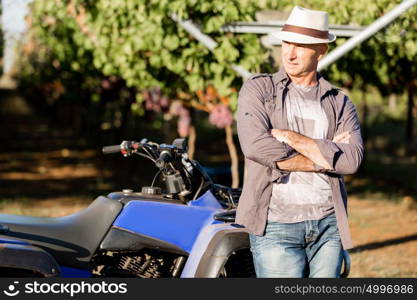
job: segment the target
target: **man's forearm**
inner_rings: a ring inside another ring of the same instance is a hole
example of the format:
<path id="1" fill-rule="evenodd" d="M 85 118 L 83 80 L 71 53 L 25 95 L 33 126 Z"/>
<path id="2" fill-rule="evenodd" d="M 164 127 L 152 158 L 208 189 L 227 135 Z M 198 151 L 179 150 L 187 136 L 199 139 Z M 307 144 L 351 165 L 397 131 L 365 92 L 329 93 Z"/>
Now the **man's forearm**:
<path id="1" fill-rule="evenodd" d="M 310 138 L 289 130 L 278 130 L 278 135 L 272 134 L 279 140 L 287 144 L 293 148 L 299 153 L 309 159 L 316 164 L 325 169 L 330 169 L 332 168 L 326 160 L 320 151 L 318 146 L 314 140 Z"/>
<path id="2" fill-rule="evenodd" d="M 281 161 L 277 162 L 277 165 L 279 169 L 284 171 L 305 172 L 316 172 L 314 166 L 314 164 L 311 160 L 304 156 L 300 154 L 297 155 L 291 158 Z"/>

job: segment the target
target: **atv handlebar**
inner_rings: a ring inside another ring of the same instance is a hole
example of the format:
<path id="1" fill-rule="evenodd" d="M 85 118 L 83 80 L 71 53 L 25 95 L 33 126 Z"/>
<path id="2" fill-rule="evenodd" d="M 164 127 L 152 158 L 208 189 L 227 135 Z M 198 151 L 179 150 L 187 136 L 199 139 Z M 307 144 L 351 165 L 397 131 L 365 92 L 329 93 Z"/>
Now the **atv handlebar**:
<path id="1" fill-rule="evenodd" d="M 102 148 L 103 154 L 120 153 L 125 157 L 135 154 L 146 158 L 152 160 L 155 165 L 159 170 L 155 176 L 154 180 L 159 173 L 163 177 L 167 188 L 167 194 L 178 195 L 182 198 L 189 194 L 193 199 L 203 190 L 213 183 L 211 179 L 197 161 L 189 160 L 187 152 L 187 139 L 175 139 L 172 144 L 160 144 L 149 141 L 143 138 L 140 142 L 132 141 L 124 141 L 119 145 L 106 146 Z"/>
<path id="2" fill-rule="evenodd" d="M 102 148 L 102 152 L 105 154 L 109 154 L 121 152 L 124 156 L 127 156 L 138 150 L 143 146 L 141 142 L 129 141 L 124 141 L 119 145 L 114 145 L 106 146 Z"/>
<path id="3" fill-rule="evenodd" d="M 109 146 L 106 146 L 102 148 L 102 152 L 105 154 L 109 154 L 116 153 L 120 152 L 122 150 L 120 145 L 113 145 Z"/>

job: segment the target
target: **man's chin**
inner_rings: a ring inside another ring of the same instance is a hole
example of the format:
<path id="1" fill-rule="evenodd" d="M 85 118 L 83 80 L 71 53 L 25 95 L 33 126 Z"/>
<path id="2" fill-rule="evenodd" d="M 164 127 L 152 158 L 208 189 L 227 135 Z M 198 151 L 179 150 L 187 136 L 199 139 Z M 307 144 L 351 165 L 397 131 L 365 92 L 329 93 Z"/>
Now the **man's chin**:
<path id="1" fill-rule="evenodd" d="M 295 70 L 291 68 L 284 67 L 285 70 L 288 75 L 296 77 L 300 76 L 303 72 L 299 70 Z"/>

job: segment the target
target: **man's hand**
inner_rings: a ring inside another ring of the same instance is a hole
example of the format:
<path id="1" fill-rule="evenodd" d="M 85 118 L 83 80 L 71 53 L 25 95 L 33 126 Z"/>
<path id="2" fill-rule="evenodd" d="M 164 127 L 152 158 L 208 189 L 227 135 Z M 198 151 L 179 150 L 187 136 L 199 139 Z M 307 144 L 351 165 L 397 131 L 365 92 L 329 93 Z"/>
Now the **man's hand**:
<path id="1" fill-rule="evenodd" d="M 344 132 L 334 137 L 332 141 L 335 143 L 344 143 L 349 144 L 349 141 L 351 136 L 349 132 Z"/>
<path id="2" fill-rule="evenodd" d="M 320 151 L 314 139 L 307 137 L 295 132 L 289 130 L 271 129 L 271 135 L 275 137 L 279 141 L 287 144 L 304 156 L 319 166 L 327 170 L 333 169 L 330 165 L 326 160 Z M 338 135 L 338 139 L 346 140 L 346 136 L 340 137 Z"/>
<path id="3" fill-rule="evenodd" d="M 284 143 L 289 144 L 288 135 L 287 133 L 290 131 L 277 129 L 272 129 L 271 132 L 272 135 L 280 142 Z"/>
<path id="4" fill-rule="evenodd" d="M 294 172 L 292 171 L 301 172 L 317 172 L 315 169 L 314 164 L 311 160 L 301 154 L 299 154 L 291 158 L 281 161 L 277 162 L 277 165 L 280 170 Z"/>
<path id="5" fill-rule="evenodd" d="M 278 141 L 288 144 L 289 140 L 288 139 L 288 131 L 286 130 L 273 129 L 272 128 L 271 133 Z M 349 144 L 349 141 L 351 136 L 349 132 L 344 132 L 334 137 L 332 141 L 335 143 L 344 143 Z"/>

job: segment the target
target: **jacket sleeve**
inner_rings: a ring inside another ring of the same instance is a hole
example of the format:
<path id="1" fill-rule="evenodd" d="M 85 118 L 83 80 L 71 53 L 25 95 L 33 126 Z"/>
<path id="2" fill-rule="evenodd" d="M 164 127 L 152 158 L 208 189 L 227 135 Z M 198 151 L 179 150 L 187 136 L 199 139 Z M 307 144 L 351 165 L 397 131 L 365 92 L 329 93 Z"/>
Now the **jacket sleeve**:
<path id="1" fill-rule="evenodd" d="M 361 136 L 359 119 L 355 108 L 353 104 L 346 95 L 344 101 L 344 105 L 341 119 L 340 120 L 335 135 L 348 131 L 351 136 L 348 144 L 346 143 L 335 143 L 327 139 L 317 139 L 315 140 L 319 147 L 320 151 L 332 167 L 332 169 L 327 172 L 343 175 L 353 174 L 357 171 L 363 159 L 364 153 L 364 148 L 363 141 Z M 316 170 L 323 171 L 320 167 L 316 165 Z"/>
<path id="2" fill-rule="evenodd" d="M 295 150 L 289 146 L 276 140 L 270 133 L 272 126 L 264 104 L 264 94 L 268 91 L 260 78 L 258 79 L 249 79 L 243 85 L 240 91 L 238 100 L 237 119 L 237 130 L 241 148 L 246 158 L 270 168 L 278 172 L 282 172 L 278 168 L 276 162 L 284 160 L 297 154 Z"/>

